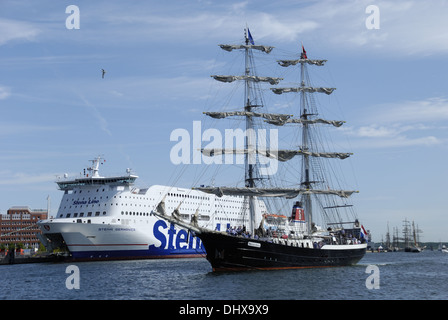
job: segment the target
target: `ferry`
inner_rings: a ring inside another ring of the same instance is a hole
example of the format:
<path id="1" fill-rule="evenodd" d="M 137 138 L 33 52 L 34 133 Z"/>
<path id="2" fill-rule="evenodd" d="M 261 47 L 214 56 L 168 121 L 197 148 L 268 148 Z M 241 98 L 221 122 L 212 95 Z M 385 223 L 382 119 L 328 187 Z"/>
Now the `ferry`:
<path id="1" fill-rule="evenodd" d="M 243 196 L 215 196 L 197 190 L 159 185 L 153 185 L 147 188 L 140 188 L 135 185 L 137 177 L 129 168 L 124 175 L 103 177 L 99 173 L 100 164 L 104 164 L 104 159 L 98 157 L 90 161 L 93 165 L 83 170 L 79 177 L 69 178 L 67 174 L 57 179 L 56 183 L 63 194 L 56 217 L 39 221 L 38 225 L 42 232 L 41 239 L 48 252 L 57 252 L 61 255 L 66 255 L 67 259 L 80 261 L 99 260 L 120 260 L 162 258 L 181 258 L 204 257 L 205 251 L 201 240 L 186 229 L 156 216 L 152 213 L 161 203 L 168 215 L 175 214 L 177 219 L 187 222 L 195 221 L 198 226 L 218 231 L 224 231 L 237 228 L 248 224 L 247 208 L 248 204 Z M 259 201 L 261 211 L 266 212 L 265 202 Z"/>

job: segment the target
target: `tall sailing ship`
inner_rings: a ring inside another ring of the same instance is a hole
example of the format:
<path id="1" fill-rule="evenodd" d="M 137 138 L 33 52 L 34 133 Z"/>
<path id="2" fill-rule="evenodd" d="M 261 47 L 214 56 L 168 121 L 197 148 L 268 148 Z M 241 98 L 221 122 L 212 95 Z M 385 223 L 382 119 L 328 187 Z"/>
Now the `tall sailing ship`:
<path id="1" fill-rule="evenodd" d="M 245 182 L 243 187 L 236 186 L 222 187 L 198 187 L 197 190 L 220 197 L 225 196 L 234 196 L 243 197 L 248 204 L 249 223 L 240 230 L 217 231 L 200 227 L 193 218 L 191 224 L 176 218 L 176 214 L 166 214 L 163 201 L 153 213 L 158 216 L 180 225 L 192 231 L 201 239 L 206 251 L 206 256 L 214 271 L 260 269 L 279 269 L 339 266 L 356 264 L 365 254 L 367 245 L 366 231 L 353 214 L 350 219 L 343 215 L 343 211 L 354 213 L 352 204 L 348 204 L 348 198 L 357 191 L 333 188 L 332 183 L 339 186 L 340 180 L 330 180 L 325 174 L 333 169 L 325 170 L 324 160 L 334 161 L 347 158 L 352 153 L 326 152 L 321 149 L 319 144 L 323 142 L 317 131 L 323 125 L 340 127 L 345 121 L 327 120 L 319 117 L 314 94 L 319 93 L 331 94 L 335 88 L 317 87 L 311 86 L 309 82 L 308 67 L 319 67 L 324 65 L 326 60 L 309 59 L 303 46 L 300 58 L 291 60 L 279 60 L 278 64 L 283 67 L 299 66 L 300 84 L 295 87 L 280 87 L 270 88 L 274 94 L 297 93 L 299 102 L 298 117 L 287 114 L 260 112 L 261 108 L 265 107 L 258 95 L 262 93 L 261 84 L 265 82 L 276 86 L 283 78 L 258 76 L 255 65 L 255 54 L 269 54 L 274 48 L 270 46 L 256 45 L 248 29 L 245 29 L 245 43 L 234 45 L 219 45 L 222 49 L 229 52 L 238 51 L 244 54 L 245 69 L 243 75 L 214 75 L 213 78 L 222 82 L 244 82 L 243 108 L 235 111 L 205 112 L 207 116 L 217 119 L 223 119 L 233 117 L 242 117 L 245 124 L 246 135 L 243 149 L 201 149 L 202 153 L 207 156 L 244 155 Z M 268 149 L 255 143 L 254 133 L 257 129 L 257 125 L 274 125 L 276 129 L 292 126 L 298 139 L 293 149 Z M 280 187 L 275 174 L 261 173 L 261 157 L 294 164 L 288 168 L 288 174 L 294 170 L 298 177 L 288 185 Z M 266 203 L 268 213 L 262 213 L 258 204 L 260 198 Z M 321 226 L 317 222 L 317 212 L 322 213 Z M 294 163 L 299 158 L 300 164 Z"/>

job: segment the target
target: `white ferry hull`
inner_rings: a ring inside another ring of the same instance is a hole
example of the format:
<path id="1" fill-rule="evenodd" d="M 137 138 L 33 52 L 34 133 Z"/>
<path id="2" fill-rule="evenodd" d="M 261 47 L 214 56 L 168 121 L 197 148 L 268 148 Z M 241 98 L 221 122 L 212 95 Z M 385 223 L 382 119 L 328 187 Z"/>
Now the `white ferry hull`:
<path id="1" fill-rule="evenodd" d="M 74 260 L 104 260 L 127 259 L 176 258 L 203 257 L 205 252 L 201 241 L 186 230 L 153 217 L 145 225 L 127 225 L 113 224 L 79 223 L 46 220 L 39 222 L 44 236 L 56 247 L 64 246 L 70 253 L 70 258 Z"/>

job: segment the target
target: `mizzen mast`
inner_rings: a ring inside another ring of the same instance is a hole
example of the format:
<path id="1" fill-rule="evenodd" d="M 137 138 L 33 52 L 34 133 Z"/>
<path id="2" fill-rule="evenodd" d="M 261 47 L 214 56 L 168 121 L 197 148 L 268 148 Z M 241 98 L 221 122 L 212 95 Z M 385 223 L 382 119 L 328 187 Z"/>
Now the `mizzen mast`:
<path id="1" fill-rule="evenodd" d="M 310 126 L 317 123 L 328 124 L 338 127 L 342 125 L 345 121 L 340 121 L 328 120 L 316 118 L 317 114 L 310 110 L 307 99 L 307 94 L 314 93 L 324 93 L 330 95 L 336 88 L 318 87 L 312 87 L 306 81 L 306 72 L 307 65 L 323 66 L 327 60 L 318 60 L 308 59 L 306 52 L 302 44 L 302 50 L 300 59 L 290 60 L 279 60 L 278 64 L 283 67 L 294 66 L 300 64 L 300 87 L 278 88 L 270 88 L 275 94 L 291 93 L 300 93 L 300 119 L 289 119 L 283 123 L 273 123 L 278 125 L 282 125 L 286 123 L 298 123 L 302 125 L 302 130 L 301 153 L 303 157 L 302 166 L 302 171 L 300 184 L 301 188 L 310 191 L 301 193 L 304 210 L 307 216 L 307 229 L 311 232 L 313 219 L 313 211 L 311 195 L 317 193 L 313 185 L 322 181 L 312 181 L 313 175 L 311 161 L 311 157 L 320 157 L 344 159 L 352 154 L 350 153 L 332 153 L 313 150 L 313 143 L 310 130 Z M 338 190 L 332 190 L 328 187 L 327 194 L 338 194 Z M 358 191 L 345 191 L 349 194 Z"/>

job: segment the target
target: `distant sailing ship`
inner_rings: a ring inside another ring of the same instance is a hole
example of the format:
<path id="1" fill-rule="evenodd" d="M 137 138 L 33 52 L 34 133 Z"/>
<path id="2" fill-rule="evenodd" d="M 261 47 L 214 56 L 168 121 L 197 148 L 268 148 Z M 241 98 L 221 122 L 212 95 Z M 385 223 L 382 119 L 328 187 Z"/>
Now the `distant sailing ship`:
<path id="1" fill-rule="evenodd" d="M 443 253 L 448 253 L 448 249 L 445 244 L 440 243 L 438 248 L 438 252 L 439 251 Z"/>
<path id="2" fill-rule="evenodd" d="M 244 117 L 246 132 L 254 132 L 257 124 L 262 122 L 281 127 L 291 123 L 299 136 L 299 148 L 288 150 L 266 150 L 256 145 L 250 135 L 246 136 L 244 149 L 202 149 L 202 153 L 208 156 L 215 156 L 244 154 L 245 160 L 245 187 L 200 187 L 194 189 L 220 197 L 226 195 L 243 197 L 247 200 L 250 223 L 239 230 L 218 231 L 200 227 L 194 220 L 190 223 L 177 219 L 175 214 L 168 215 L 165 211 L 163 200 L 153 214 L 193 231 L 202 241 L 206 251 L 206 256 L 214 271 L 262 269 L 286 269 L 316 267 L 342 266 L 355 264 L 364 256 L 367 246 L 367 233 L 354 214 L 352 205 L 347 204 L 347 199 L 356 191 L 331 188 L 332 184 L 339 185 L 341 181 L 328 179 L 323 160 L 345 159 L 352 153 L 326 152 L 319 148 L 319 143 L 324 142 L 316 134 L 320 125 L 340 126 L 345 122 L 319 118 L 313 93 L 331 94 L 335 88 L 313 87 L 308 82 L 308 66 L 323 66 L 327 60 L 309 59 L 303 46 L 300 58 L 291 60 L 281 60 L 277 63 L 283 67 L 299 65 L 301 80 L 299 87 L 282 88 L 278 87 L 270 88 L 274 94 L 299 93 L 300 117 L 294 117 L 290 115 L 258 112 L 262 106 L 256 94 L 261 94 L 260 83 L 267 82 L 275 86 L 283 79 L 279 78 L 258 76 L 255 67 L 254 50 L 269 54 L 274 47 L 255 44 L 249 30 L 245 29 L 245 43 L 236 45 L 219 45 L 224 50 L 230 52 L 235 50 L 244 52 L 245 70 L 243 75 L 231 76 L 211 76 L 217 80 L 223 82 L 244 81 L 244 107 L 240 110 L 228 112 L 205 112 L 206 115 L 218 119 L 230 117 Z M 261 176 L 257 167 L 260 163 L 252 161 L 254 156 L 261 156 L 285 162 L 297 158 L 301 159 L 301 164 L 294 165 L 291 170 L 295 170 L 298 177 L 288 186 L 280 186 L 267 187 L 269 175 Z M 282 212 L 268 205 L 269 214 L 261 214 L 257 199 L 264 199 L 266 203 L 279 201 Z M 315 222 L 317 212 L 322 213 L 324 217 L 322 221 L 327 227 L 318 226 Z M 352 215 L 352 221 L 345 221 L 341 211 L 349 211 Z"/>
<path id="3" fill-rule="evenodd" d="M 418 233 L 422 233 L 419 229 L 415 227 L 414 221 L 412 221 L 412 226 L 411 228 L 411 223 L 406 218 L 403 222 L 404 247 L 404 251 L 407 252 L 419 253 L 420 252 L 424 249 L 424 247 L 422 248 L 419 244 Z"/>

